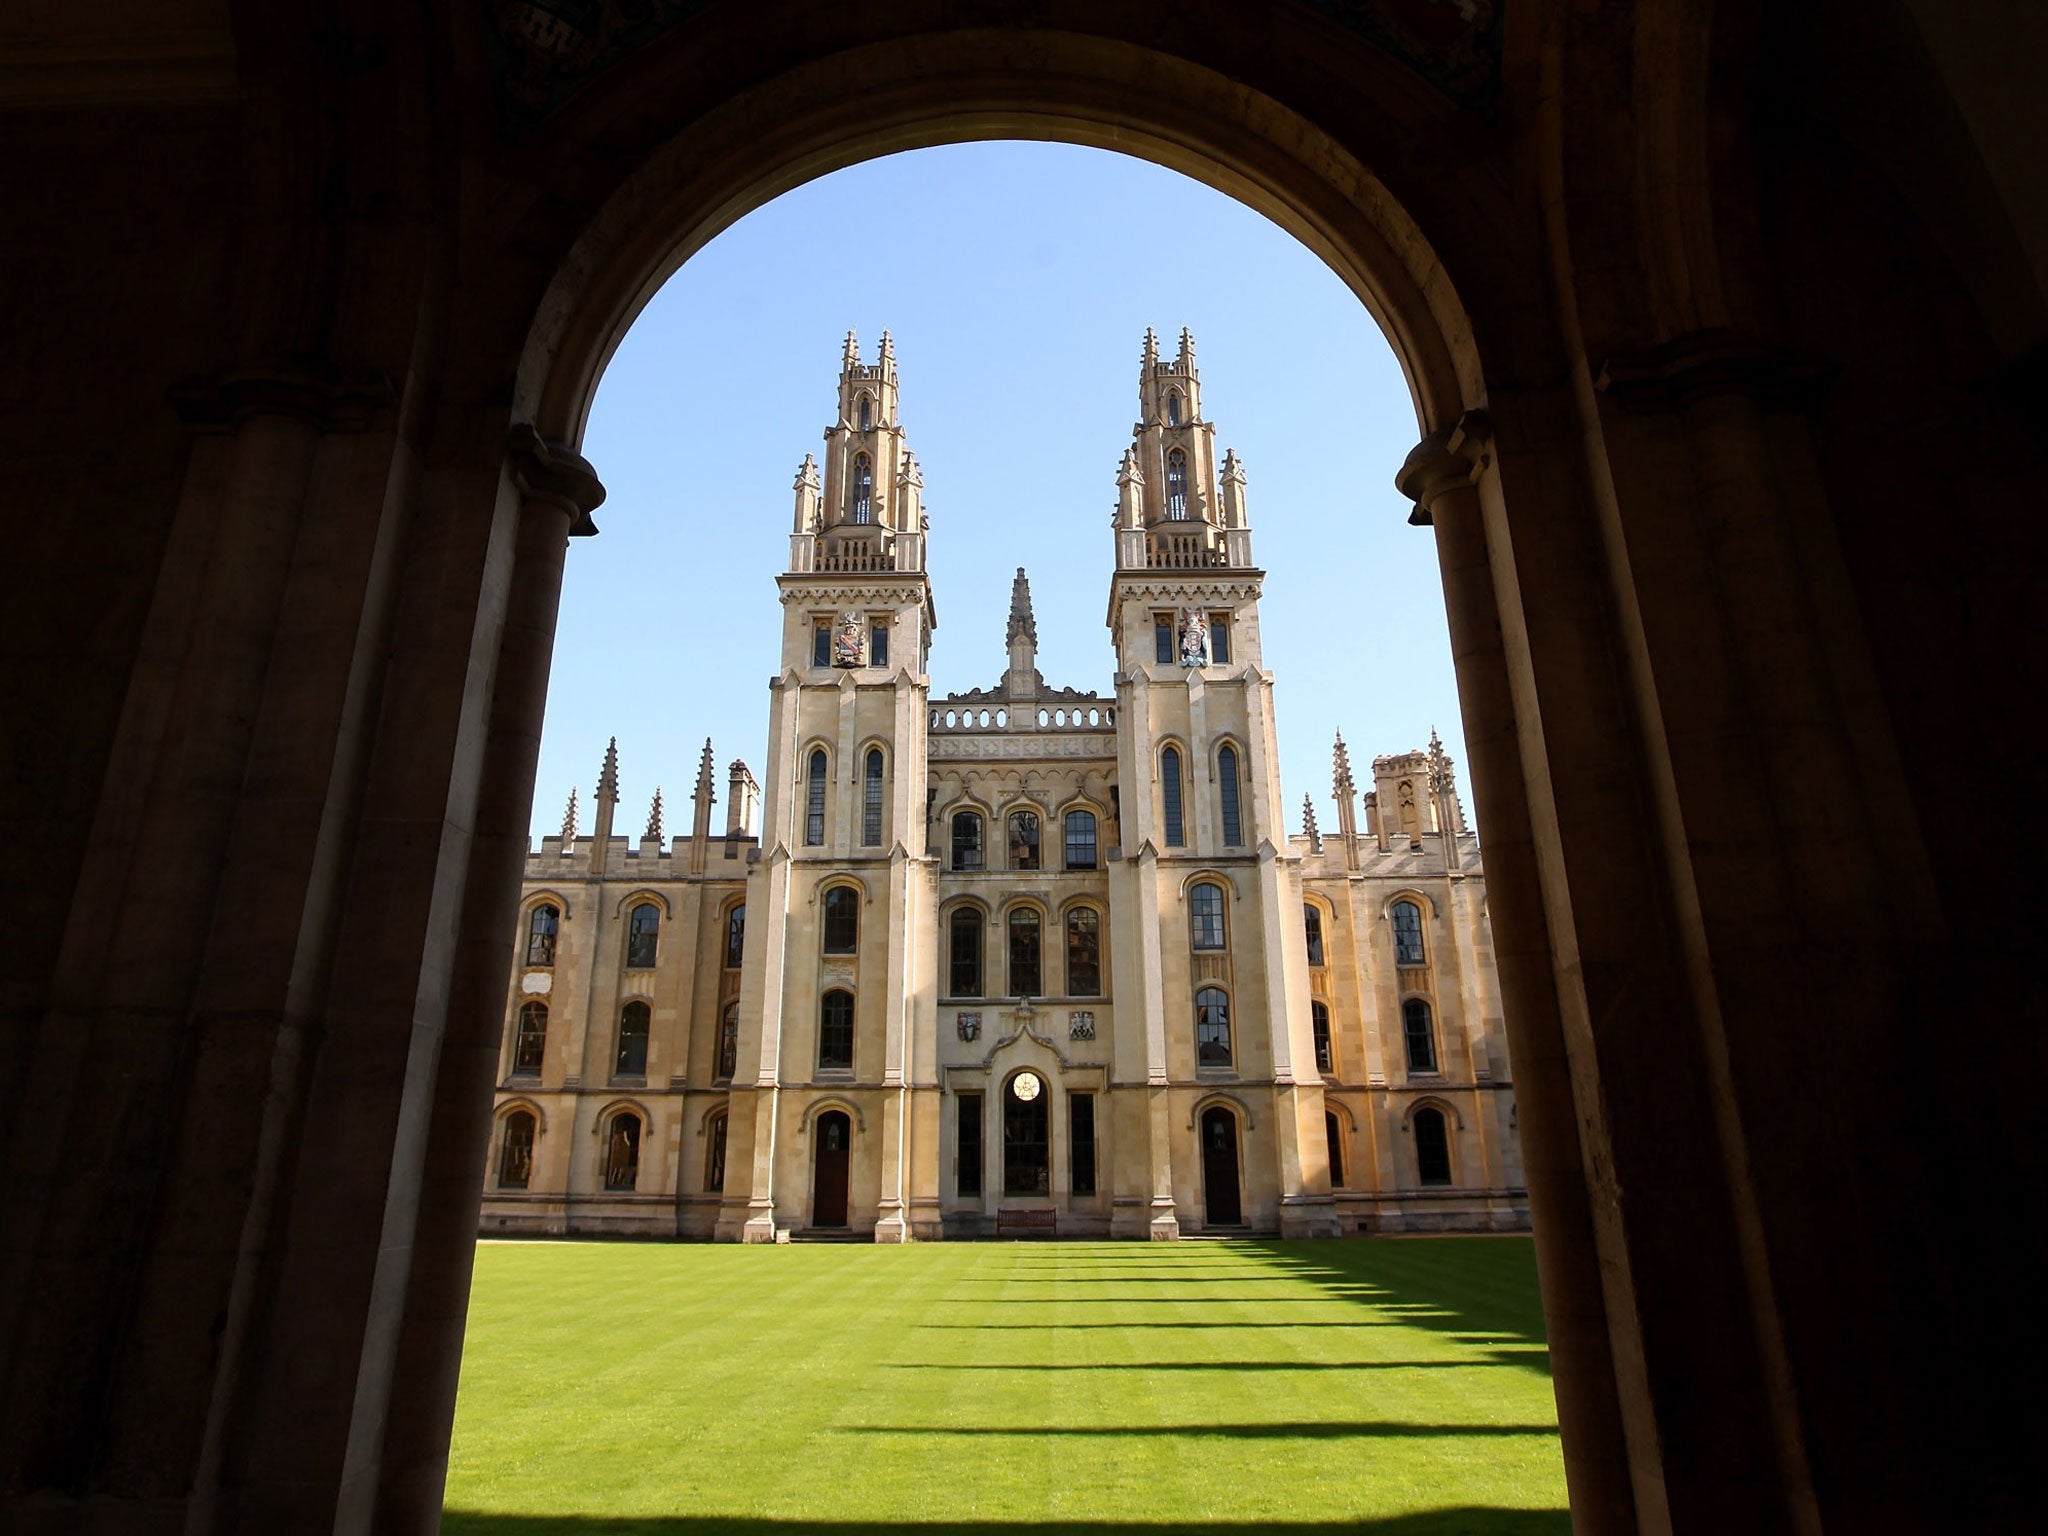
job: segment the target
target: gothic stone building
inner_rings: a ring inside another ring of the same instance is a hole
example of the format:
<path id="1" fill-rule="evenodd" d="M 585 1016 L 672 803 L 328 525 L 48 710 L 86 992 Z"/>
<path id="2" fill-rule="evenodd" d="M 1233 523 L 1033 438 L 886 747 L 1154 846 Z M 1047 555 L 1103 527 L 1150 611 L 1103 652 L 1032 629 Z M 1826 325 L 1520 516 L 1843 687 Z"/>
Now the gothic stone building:
<path id="1" fill-rule="evenodd" d="M 1242 465 L 1227 451 L 1218 465 L 1187 332 L 1171 360 L 1145 337 L 1138 426 L 1120 467 L 1108 615 L 1118 659 L 1113 694 L 1047 687 L 1035 664 L 1036 631 L 1024 571 L 1015 578 L 1005 674 L 993 687 L 933 700 L 925 670 L 935 621 L 918 466 L 905 444 L 890 339 L 868 365 L 849 335 L 822 474 L 809 456 L 799 470 L 764 782 L 731 765 L 724 828 L 713 831 L 713 752 L 706 742 L 688 837 L 665 839 L 659 796 L 640 842 L 616 835 L 617 751 L 606 752 L 590 837 L 577 835 L 576 812 L 528 858 L 484 1213 L 484 1231 L 623 1233 L 752 1241 L 840 1228 L 885 1242 L 1030 1230 L 1140 1238 L 1216 1229 L 1303 1234 L 1524 1227 L 1528 1216 L 1478 851 L 1441 746 L 1375 760 L 1363 816 L 1341 737 L 1335 755 L 1336 834 L 1287 835 Z"/>

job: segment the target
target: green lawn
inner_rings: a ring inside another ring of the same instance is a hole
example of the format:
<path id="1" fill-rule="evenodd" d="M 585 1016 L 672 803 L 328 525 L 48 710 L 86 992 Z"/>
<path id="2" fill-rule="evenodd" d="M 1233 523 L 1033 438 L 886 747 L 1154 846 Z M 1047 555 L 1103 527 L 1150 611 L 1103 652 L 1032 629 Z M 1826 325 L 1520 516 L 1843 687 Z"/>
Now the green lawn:
<path id="1" fill-rule="evenodd" d="M 1382 1536 L 1560 1536 L 1569 1530 L 1550 1379 L 1529 1240 L 1501 1237 L 1401 1241 L 949 1244 L 902 1247 L 484 1243 L 478 1254 L 447 1497 L 448 1536 L 514 1536 L 852 1533 L 912 1526 L 923 1536 L 1003 1526 L 1006 1534 L 1119 1529 L 1378 1533 Z"/>

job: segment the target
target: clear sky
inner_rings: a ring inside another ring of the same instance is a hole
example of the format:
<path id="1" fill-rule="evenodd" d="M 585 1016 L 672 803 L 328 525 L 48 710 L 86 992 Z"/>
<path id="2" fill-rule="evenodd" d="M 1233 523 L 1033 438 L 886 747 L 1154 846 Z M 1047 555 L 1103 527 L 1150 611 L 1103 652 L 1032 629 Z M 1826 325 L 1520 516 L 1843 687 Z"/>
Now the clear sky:
<path id="1" fill-rule="evenodd" d="M 923 465 L 937 621 L 931 661 L 933 695 L 993 684 L 1005 668 L 1004 628 L 1014 568 L 1029 570 L 1046 682 L 1112 694 L 1113 655 L 1105 626 L 1116 471 L 1135 419 L 1140 339 L 1150 324 L 1170 353 L 1182 325 L 1193 330 L 1207 416 L 1246 466 L 1255 558 L 1267 574 L 1261 609 L 1266 668 L 1274 673 L 1289 831 L 1298 831 L 1305 791 L 1331 831 L 1331 741 L 1341 728 L 1362 782 L 1373 755 L 1420 747 L 1438 727 L 1470 802 L 1437 562 L 1430 532 L 1410 527 L 1392 479 L 1419 431 L 1395 357 L 1363 306 L 1317 258 L 1264 217 L 1190 179 L 1133 158 L 1071 146 L 999 142 L 918 151 L 866 163 L 801 186 L 741 220 L 686 263 L 638 318 L 601 382 L 583 448 L 609 489 L 597 538 L 571 542 L 539 771 L 533 835 L 557 831 L 571 784 L 581 787 L 583 832 L 606 739 L 616 734 L 622 761 L 617 831 L 638 838 L 655 785 L 663 786 L 668 835 L 687 834 L 698 755 L 712 737 L 723 827 L 726 765 L 739 756 L 760 772 L 781 626 L 775 579 L 787 562 L 794 471 L 833 417 L 843 336 L 853 328 L 870 363 L 884 327 L 895 337 L 906 440 Z"/>

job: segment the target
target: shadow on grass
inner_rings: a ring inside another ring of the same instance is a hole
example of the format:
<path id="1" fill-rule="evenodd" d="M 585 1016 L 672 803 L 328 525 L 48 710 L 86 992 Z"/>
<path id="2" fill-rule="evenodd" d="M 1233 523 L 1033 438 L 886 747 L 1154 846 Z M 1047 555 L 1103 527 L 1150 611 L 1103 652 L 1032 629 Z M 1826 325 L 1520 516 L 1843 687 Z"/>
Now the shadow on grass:
<path id="1" fill-rule="evenodd" d="M 1213 1423 L 1130 1426 L 1063 1426 L 867 1425 L 839 1427 L 834 1433 L 867 1436 L 934 1436 L 976 1438 L 1123 1438 L 1336 1440 L 1358 1438 L 1445 1438 L 1558 1437 L 1556 1424 L 1437 1424 L 1400 1421 L 1300 1421 L 1292 1422 Z"/>
<path id="2" fill-rule="evenodd" d="M 1570 1536 L 1570 1515 L 1564 1510 L 1524 1510 L 1483 1507 L 1462 1507 L 1351 1521 L 1295 1522 L 1042 1522 L 857 1522 L 704 1516 L 632 1517 L 547 1516 L 445 1511 L 442 1536 L 717 1536 L 881 1536 L 904 1531 L 916 1536 L 973 1536 L 994 1531 L 1001 1536 L 1155 1536 L 1168 1529 L 1180 1536 L 1249 1536 L 1255 1532 L 1279 1536 L 1496 1536 Z"/>
<path id="3" fill-rule="evenodd" d="M 1028 1363 L 939 1362 L 887 1362 L 878 1368 L 891 1371 L 1001 1372 L 1255 1372 L 1287 1374 L 1325 1372 L 1403 1370 L 1461 1370 L 1522 1363 L 1518 1360 L 1494 1359 L 1330 1361 L 1289 1359 L 1270 1361 L 1202 1360 Z"/>

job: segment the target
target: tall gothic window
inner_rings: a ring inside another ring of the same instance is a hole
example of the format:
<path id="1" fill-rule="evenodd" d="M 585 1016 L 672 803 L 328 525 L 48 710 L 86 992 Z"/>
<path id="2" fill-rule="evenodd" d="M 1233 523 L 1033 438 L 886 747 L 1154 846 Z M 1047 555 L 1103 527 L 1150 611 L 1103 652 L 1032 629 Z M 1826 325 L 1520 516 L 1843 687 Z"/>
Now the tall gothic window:
<path id="1" fill-rule="evenodd" d="M 1168 426 L 1177 427 L 1181 424 L 1181 403 L 1179 393 L 1170 391 L 1167 400 L 1167 414 Z"/>
<path id="2" fill-rule="evenodd" d="M 863 846 L 874 847 L 880 845 L 882 838 L 884 759 L 880 748 L 874 748 L 866 755 L 863 794 L 863 819 L 862 838 Z"/>
<path id="3" fill-rule="evenodd" d="M 950 951 L 949 996 L 970 998 L 983 996 L 982 947 L 984 924 L 982 913 L 976 908 L 964 906 L 955 909 L 949 919 Z"/>
<path id="4" fill-rule="evenodd" d="M 1221 887 L 1204 881 L 1191 888 L 1189 899 L 1191 934 L 1191 947 L 1197 951 L 1216 951 L 1226 949 L 1225 908 L 1224 892 Z"/>
<path id="5" fill-rule="evenodd" d="M 850 955 L 857 951 L 859 919 L 859 893 L 849 886 L 835 886 L 826 892 L 823 899 L 823 950 L 827 955 Z"/>
<path id="6" fill-rule="evenodd" d="M 872 430 L 872 410 L 871 397 L 864 393 L 859 397 L 858 408 L 858 417 L 859 429 L 864 432 Z"/>
<path id="7" fill-rule="evenodd" d="M 1169 746 L 1160 754 L 1160 771 L 1164 820 L 1164 835 L 1168 847 L 1182 847 L 1185 842 L 1182 806 L 1181 757 L 1177 748 Z"/>
<path id="8" fill-rule="evenodd" d="M 552 905 L 544 904 L 534 908 L 530 916 L 526 960 L 528 967 L 550 967 L 554 966 L 559 917 L 559 910 Z"/>
<path id="9" fill-rule="evenodd" d="M 812 665 L 818 667 L 825 667 L 831 665 L 832 631 L 830 624 L 820 622 L 813 626 L 813 642 Z"/>
<path id="10" fill-rule="evenodd" d="M 1009 868 L 1016 870 L 1037 870 L 1040 866 L 1040 822 L 1036 813 L 1025 811 L 1011 812 L 1008 821 L 1008 852 Z"/>
<path id="11" fill-rule="evenodd" d="M 1018 997 L 1042 996 L 1041 975 L 1041 927 L 1039 913 L 1033 908 L 1017 908 L 1008 917 L 1009 994 Z"/>
<path id="12" fill-rule="evenodd" d="M 1065 867 L 1071 871 L 1097 868 L 1097 819 L 1091 811 L 1075 810 L 1067 813 L 1064 819 Z"/>
<path id="13" fill-rule="evenodd" d="M 1075 1195 L 1093 1195 L 1096 1191 L 1096 1155 L 1094 1097 L 1091 1093 L 1073 1093 L 1068 1095 L 1069 1123 L 1070 1192 Z"/>
<path id="14" fill-rule="evenodd" d="M 735 1001 L 727 1004 L 722 1014 L 714 1078 L 728 1081 L 736 1074 L 739 1025 L 739 1004 Z"/>
<path id="15" fill-rule="evenodd" d="M 633 908 L 629 918 L 626 965 L 631 969 L 649 969 L 655 967 L 657 955 L 660 914 L 659 908 L 651 903 L 641 903 Z"/>
<path id="16" fill-rule="evenodd" d="M 1312 1001 L 1312 1031 L 1316 1063 L 1319 1072 L 1328 1073 L 1334 1071 L 1330 1016 L 1327 1004 L 1320 1001 Z"/>
<path id="17" fill-rule="evenodd" d="M 1400 966 L 1421 966 L 1426 962 L 1421 911 L 1416 903 L 1404 900 L 1395 903 L 1391 910 L 1396 963 Z"/>
<path id="18" fill-rule="evenodd" d="M 974 812 L 959 812 L 952 818 L 952 864 L 956 871 L 977 870 L 983 868 L 983 824 L 981 816 Z"/>
<path id="19" fill-rule="evenodd" d="M 1209 647 L 1211 663 L 1217 665 L 1227 664 L 1231 660 L 1229 619 L 1227 614 L 1211 615 L 1209 622 Z"/>
<path id="20" fill-rule="evenodd" d="M 873 522 L 873 475 L 871 462 L 866 454 L 860 454 L 855 457 L 853 476 L 852 510 L 851 521 L 856 524 L 869 524 Z"/>
<path id="21" fill-rule="evenodd" d="M 1321 910 L 1313 903 L 1304 903 L 1304 916 L 1308 964 L 1312 967 L 1322 967 L 1325 963 L 1324 937 Z"/>
<path id="22" fill-rule="evenodd" d="M 1419 1179 L 1424 1186 L 1445 1186 L 1453 1183 L 1446 1122 L 1442 1112 L 1432 1107 L 1423 1107 L 1415 1111 L 1412 1124 L 1416 1148 Z"/>
<path id="23" fill-rule="evenodd" d="M 548 1021 L 548 1006 L 535 1000 L 523 1005 L 518 1014 L 512 1071 L 515 1076 L 536 1076 L 542 1071 Z"/>
<path id="24" fill-rule="evenodd" d="M 1409 1072 L 1434 1073 L 1437 1068 L 1431 1010 L 1428 1002 L 1420 998 L 1411 997 L 1402 1002 L 1402 1017 Z"/>
<path id="25" fill-rule="evenodd" d="M 881 668 L 887 666 L 889 661 L 889 625 L 885 622 L 871 623 L 868 662 L 869 667 Z"/>
<path id="26" fill-rule="evenodd" d="M 1067 994 L 1076 997 L 1098 997 L 1101 993 L 1100 914 L 1091 907 L 1074 907 L 1066 914 Z"/>
<path id="27" fill-rule="evenodd" d="M 823 749 L 814 749 L 809 758 L 806 803 L 805 843 L 809 846 L 821 846 L 824 841 L 826 784 L 828 771 L 826 754 Z"/>
<path id="28" fill-rule="evenodd" d="M 821 1002 L 818 1059 L 820 1069 L 851 1069 L 853 1065 L 854 1021 L 854 1000 L 851 993 L 835 989 L 825 993 Z"/>
<path id="29" fill-rule="evenodd" d="M 957 1116 L 956 1189 L 959 1196 L 978 1196 L 982 1193 L 983 1171 L 982 1095 L 978 1093 L 963 1093 L 957 1097 Z"/>
<path id="30" fill-rule="evenodd" d="M 536 1123 L 534 1115 L 523 1109 L 516 1109 L 504 1117 L 498 1172 L 498 1186 L 507 1189 L 524 1189 L 529 1188 Z"/>
<path id="31" fill-rule="evenodd" d="M 638 1115 L 628 1110 L 622 1110 L 611 1116 L 606 1137 L 606 1154 L 604 1170 L 604 1186 L 607 1191 L 632 1191 L 637 1185 L 642 1124 Z"/>
<path id="32" fill-rule="evenodd" d="M 1177 650 L 1172 617 L 1165 615 L 1154 615 L 1155 662 L 1164 665 L 1170 665 L 1176 660 Z"/>
<path id="33" fill-rule="evenodd" d="M 1326 1136 L 1331 1184 L 1333 1188 L 1344 1188 L 1345 1182 L 1343 1137 L 1340 1119 L 1335 1113 L 1325 1111 Z"/>
<path id="34" fill-rule="evenodd" d="M 739 969 L 743 962 L 746 907 L 743 902 L 731 908 L 727 918 L 724 957 L 724 969 Z"/>
<path id="35" fill-rule="evenodd" d="M 704 1184 L 704 1192 L 715 1193 L 724 1189 L 728 1123 L 728 1112 L 720 1111 L 709 1118 L 706 1124 L 706 1158 Z"/>
<path id="36" fill-rule="evenodd" d="M 621 1013 L 614 1070 L 614 1076 L 644 1076 L 647 1062 L 651 1012 L 647 1002 L 636 1000 L 625 1003 Z"/>
<path id="37" fill-rule="evenodd" d="M 1225 745 L 1218 752 L 1217 761 L 1223 840 L 1225 846 L 1235 847 L 1243 844 L 1236 751 L 1233 747 Z"/>
<path id="38" fill-rule="evenodd" d="M 1185 520 L 1189 517 L 1187 478 L 1187 466 L 1185 454 L 1178 448 L 1168 453 L 1166 475 L 1167 513 L 1170 520 Z"/>
<path id="39" fill-rule="evenodd" d="M 1210 987 L 1199 990 L 1195 1000 L 1197 1067 L 1230 1067 L 1232 1060 L 1228 997 L 1221 989 Z"/>

